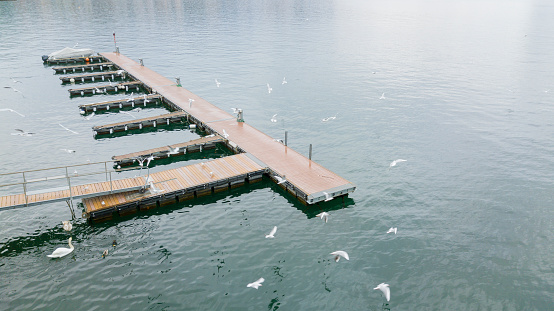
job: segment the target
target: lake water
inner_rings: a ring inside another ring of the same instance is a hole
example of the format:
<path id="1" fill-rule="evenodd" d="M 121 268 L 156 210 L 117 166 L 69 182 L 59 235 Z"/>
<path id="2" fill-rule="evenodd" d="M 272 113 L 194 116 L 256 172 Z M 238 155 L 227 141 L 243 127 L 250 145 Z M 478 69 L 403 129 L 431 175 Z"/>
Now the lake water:
<path id="1" fill-rule="evenodd" d="M 0 310 L 455 310 L 552 310 L 554 303 L 554 156 L 554 4 L 550 1 L 359 0 L 135 1 L 34 1 L 0 1 L 0 85 L 13 88 L 0 88 L 0 108 L 12 108 L 26 116 L 0 111 L 0 156 L 2 173 L 110 160 L 112 156 L 190 140 L 199 136 L 179 127 L 95 140 L 90 126 L 129 120 L 129 115 L 115 112 L 99 114 L 86 121 L 77 108 L 80 104 L 123 98 L 124 94 L 72 98 L 40 56 L 70 46 L 113 52 L 115 31 L 120 52 L 169 78 L 181 77 L 182 86 L 223 109 L 242 108 L 246 122 L 274 137 L 283 138 L 287 130 L 289 146 L 306 155 L 312 143 L 314 160 L 357 185 L 357 190 L 347 199 L 306 207 L 268 181 L 209 197 L 137 214 L 92 226 L 79 217 L 70 233 L 63 230 L 60 222 L 72 217 L 64 202 L 0 212 Z M 45 257 L 58 247 L 66 246 L 71 236 L 76 250 L 60 260 Z M 153 167 L 153 172 L 196 162 L 215 155 L 205 154 L 192 159 Z M 383 281 L 391 286 L 390 303 L 374 288 Z M 160 114 L 167 111 L 162 107 L 135 112 L 136 118 Z M 329 252 L 347 250 L 351 259 L 335 262 Z M 258 290 L 245 287 L 262 276 L 266 280 Z M 314 216 L 322 210 L 330 212 L 328 224 Z M 11 135 L 17 128 L 37 134 L 27 137 Z M 275 226 L 279 227 L 274 239 L 263 238 Z M 389 164 L 396 159 L 408 160 L 389 169 Z M 398 234 L 385 234 L 390 227 L 398 227 Z M 109 255 L 102 260 L 103 249 L 109 249 Z M 325 123 L 321 119 L 333 116 L 337 118 Z M 275 113 L 279 122 L 269 122 Z M 60 124 L 78 133 L 66 132 Z M 70 154 L 59 149 L 77 150 Z"/>

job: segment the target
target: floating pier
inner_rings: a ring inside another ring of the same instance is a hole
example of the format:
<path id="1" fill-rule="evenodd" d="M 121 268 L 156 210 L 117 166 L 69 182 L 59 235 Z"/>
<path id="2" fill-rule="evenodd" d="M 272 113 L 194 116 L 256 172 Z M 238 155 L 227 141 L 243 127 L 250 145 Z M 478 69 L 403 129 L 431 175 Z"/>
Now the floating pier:
<path id="1" fill-rule="evenodd" d="M 182 111 L 156 116 L 115 123 L 99 126 L 93 126 L 94 135 L 111 134 L 115 132 L 119 132 L 136 129 L 141 129 L 145 127 L 156 127 L 159 125 L 168 125 L 172 123 L 182 122 L 187 114 Z"/>
<path id="2" fill-rule="evenodd" d="M 70 94 L 70 96 L 79 96 L 100 94 L 107 93 L 116 93 L 120 91 L 128 92 L 130 90 L 134 90 L 139 91 L 143 87 L 141 81 L 128 81 L 130 82 L 113 83 L 106 85 L 95 86 L 82 88 L 70 89 L 68 91 Z"/>
<path id="3" fill-rule="evenodd" d="M 96 56 L 79 57 L 69 58 L 49 59 L 45 61 L 44 62 L 50 65 L 57 64 L 79 63 L 88 63 L 101 62 L 105 62 L 105 58 L 101 56 Z"/>
<path id="4" fill-rule="evenodd" d="M 59 78 L 63 83 L 79 83 L 100 81 L 104 81 L 111 78 L 111 82 L 117 79 L 125 79 L 126 73 L 121 70 L 116 71 L 92 73 L 81 75 L 63 76 Z"/>
<path id="5" fill-rule="evenodd" d="M 131 153 L 123 155 L 113 156 L 112 159 L 115 165 L 122 166 L 131 165 L 139 159 L 145 159 L 148 157 L 152 156 L 154 160 L 166 158 L 194 152 L 200 152 L 205 149 L 212 149 L 216 147 L 216 144 L 225 141 L 222 137 L 215 135 L 208 136 L 193 140 L 188 142 L 180 143 L 152 149 Z"/>
<path id="6" fill-rule="evenodd" d="M 138 191 L 115 194 L 111 194 L 90 198 L 83 199 L 84 213 L 87 218 L 98 220 L 111 217 L 114 212 L 123 215 L 133 213 L 139 210 L 144 210 L 175 203 L 207 195 L 240 186 L 247 182 L 251 183 L 261 180 L 267 169 L 256 158 L 248 154 L 235 155 L 177 168 L 149 174 L 148 181 L 150 187 L 145 192 Z"/>
<path id="7" fill-rule="evenodd" d="M 64 74 L 71 73 L 71 72 L 75 73 L 78 71 L 84 72 L 89 71 L 93 71 L 98 70 L 102 71 L 107 68 L 111 70 L 114 66 L 114 64 L 110 62 L 99 62 L 101 63 L 88 64 L 76 65 L 56 67 L 52 67 L 56 74 Z"/>
<path id="8" fill-rule="evenodd" d="M 152 104 L 157 105 L 161 99 L 161 95 L 157 94 L 152 94 L 131 98 L 126 98 L 112 101 L 108 101 L 97 103 L 93 103 L 81 105 L 79 107 L 81 114 L 85 114 L 91 112 L 95 112 L 99 110 L 105 110 L 107 111 L 119 108 L 130 107 L 140 106 L 145 107 Z"/>

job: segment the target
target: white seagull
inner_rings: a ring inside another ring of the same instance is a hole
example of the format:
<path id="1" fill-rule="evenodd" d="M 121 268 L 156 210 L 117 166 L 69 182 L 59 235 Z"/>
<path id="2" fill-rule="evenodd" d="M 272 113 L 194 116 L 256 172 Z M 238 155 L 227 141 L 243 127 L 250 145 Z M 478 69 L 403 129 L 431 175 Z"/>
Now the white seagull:
<path id="1" fill-rule="evenodd" d="M 387 231 L 387 235 L 388 233 L 392 233 L 396 234 L 397 232 L 397 227 L 392 227 Z"/>
<path id="2" fill-rule="evenodd" d="M 17 133 L 12 133 L 12 135 L 27 136 L 31 136 L 35 134 L 35 133 L 30 132 L 26 132 L 20 129 L 14 129 L 19 132 Z"/>
<path id="3" fill-rule="evenodd" d="M 143 164 L 145 160 L 145 158 L 139 157 L 136 158 L 136 159 L 139 164 L 140 167 L 143 167 Z"/>
<path id="4" fill-rule="evenodd" d="M 337 263 L 340 259 L 341 256 L 347 260 L 349 260 L 349 256 L 348 256 L 347 252 L 338 250 L 340 251 L 331 252 L 330 254 L 335 256 L 335 260 Z"/>
<path id="5" fill-rule="evenodd" d="M 154 160 L 154 156 L 152 154 L 147 158 L 146 159 L 147 161 L 146 166 L 148 167 L 151 160 Z"/>
<path id="6" fill-rule="evenodd" d="M 284 76 L 282 83 L 282 85 L 286 84 L 287 82 L 285 77 Z"/>
<path id="7" fill-rule="evenodd" d="M 278 114 L 274 114 L 271 119 L 271 122 L 276 123 L 277 121 L 276 117 L 277 115 Z"/>
<path id="8" fill-rule="evenodd" d="M 216 86 L 219 87 L 220 87 L 220 83 L 221 84 L 216 78 L 215 80 Z"/>
<path id="9" fill-rule="evenodd" d="M 385 97 L 385 93 L 382 93 L 381 97 L 378 99 L 387 99 Z"/>
<path id="10" fill-rule="evenodd" d="M 408 161 L 403 159 L 398 159 L 393 161 L 392 161 L 389 166 L 389 170 L 392 167 L 397 165 L 397 163 L 402 162 Z"/>
<path id="11" fill-rule="evenodd" d="M 376 290 L 378 289 L 382 291 L 385 296 L 386 300 L 389 301 L 390 301 L 390 291 L 389 284 L 384 283 L 380 283 L 376 288 L 373 289 Z"/>
<path id="12" fill-rule="evenodd" d="M 70 236 L 68 243 L 70 247 L 71 248 L 64 248 L 62 247 L 55 249 L 51 255 L 47 255 L 47 257 L 54 258 L 60 258 L 65 256 L 69 254 L 74 250 L 74 246 L 71 243 L 72 239 Z"/>
<path id="13" fill-rule="evenodd" d="M 287 180 L 284 178 L 279 177 L 281 176 L 275 175 L 274 176 L 277 180 L 278 181 L 277 184 L 281 184 L 286 182 Z"/>
<path id="14" fill-rule="evenodd" d="M 64 230 L 67 231 L 71 231 L 72 229 L 72 225 L 70 221 L 62 221 L 63 227 Z"/>
<path id="15" fill-rule="evenodd" d="M 268 93 L 271 93 L 272 89 L 269 84 L 268 82 L 267 85 Z"/>
<path id="16" fill-rule="evenodd" d="M 259 286 L 262 286 L 262 283 L 266 280 L 263 278 L 259 278 L 257 281 L 247 284 L 247 287 L 249 287 L 253 288 L 258 289 Z"/>
<path id="17" fill-rule="evenodd" d="M 178 147 L 174 148 L 174 149 L 169 146 L 170 150 L 167 154 L 168 154 L 168 156 L 172 155 L 177 154 L 179 153 L 179 149 L 181 148 Z"/>
<path id="18" fill-rule="evenodd" d="M 62 150 L 68 153 L 73 153 L 77 152 L 74 150 L 62 148 L 63 149 L 59 149 Z"/>
<path id="19" fill-rule="evenodd" d="M 325 118 L 322 119 L 322 122 L 328 122 L 328 121 L 336 119 L 337 115 L 334 116 Z"/>
<path id="20" fill-rule="evenodd" d="M 71 130 L 59 123 L 60 126 L 66 130 L 72 133 L 77 134 L 78 134 L 78 133 L 72 130 Z"/>
<path id="21" fill-rule="evenodd" d="M 328 220 L 329 213 L 325 212 L 323 212 L 316 215 L 316 217 L 318 217 L 323 220 L 324 220 L 326 224 Z"/>
<path id="22" fill-rule="evenodd" d="M 143 103 L 147 103 L 150 101 L 147 99 L 147 95 L 145 94 L 143 94 Z"/>
<path id="23" fill-rule="evenodd" d="M 277 226 L 274 226 L 270 233 L 266 235 L 265 234 L 265 238 L 274 238 L 274 236 L 277 230 Z"/>
<path id="24" fill-rule="evenodd" d="M 96 112 L 92 112 L 91 114 L 85 117 L 85 120 L 90 120 L 93 116 L 94 118 L 95 113 Z"/>
<path id="25" fill-rule="evenodd" d="M 2 108 L 4 109 L 0 109 L 0 111 L 8 111 L 13 112 L 21 116 L 21 117 L 25 117 L 26 116 L 12 109 L 8 108 Z"/>
<path id="26" fill-rule="evenodd" d="M 129 97 L 128 97 L 126 102 L 134 102 L 135 99 L 133 97 L 134 92 L 132 92 Z"/>
<path id="27" fill-rule="evenodd" d="M 229 136 L 229 135 L 225 130 L 224 128 L 223 131 L 223 137 L 227 139 Z"/>

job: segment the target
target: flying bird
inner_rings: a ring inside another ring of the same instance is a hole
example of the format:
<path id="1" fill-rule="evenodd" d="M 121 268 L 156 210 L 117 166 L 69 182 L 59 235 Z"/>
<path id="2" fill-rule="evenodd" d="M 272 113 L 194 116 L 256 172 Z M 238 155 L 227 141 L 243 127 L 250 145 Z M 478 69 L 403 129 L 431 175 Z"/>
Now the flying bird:
<path id="1" fill-rule="evenodd" d="M 72 130 L 71 130 L 59 123 L 60 126 L 66 130 L 72 133 L 77 134 L 78 134 L 78 133 Z"/>
<path id="2" fill-rule="evenodd" d="M 403 159 L 398 159 L 393 161 L 392 161 L 389 166 L 389 170 L 392 167 L 397 165 L 397 163 L 402 162 L 408 161 Z"/>
<path id="3" fill-rule="evenodd" d="M 387 99 L 385 97 L 385 93 L 382 93 L 381 97 L 378 99 Z"/>
<path id="4" fill-rule="evenodd" d="M 67 231 L 71 231 L 72 229 L 72 225 L 70 221 L 62 221 L 63 227 L 64 230 Z"/>
<path id="5" fill-rule="evenodd" d="M 286 84 L 287 82 L 285 77 L 284 76 L 282 83 L 282 85 Z"/>
<path id="6" fill-rule="evenodd" d="M 337 251 L 330 253 L 330 254 L 335 256 L 335 260 L 337 263 L 340 259 L 341 256 L 347 260 L 349 260 L 349 258 L 348 254 L 344 251 Z"/>
<path id="7" fill-rule="evenodd" d="M 274 236 L 277 230 L 277 226 L 274 226 L 270 233 L 267 235 L 265 235 L 265 238 L 274 238 Z"/>
<path id="8" fill-rule="evenodd" d="M 71 248 L 65 248 L 61 247 L 54 250 L 52 254 L 48 255 L 47 256 L 47 257 L 54 258 L 60 258 L 65 256 L 69 254 L 74 251 L 74 247 L 71 243 L 72 239 L 70 236 L 68 243 L 70 247 Z"/>
<path id="9" fill-rule="evenodd" d="M 278 114 L 274 114 L 271 119 L 271 122 L 276 123 L 277 121 L 276 117 L 277 115 Z"/>
<path id="10" fill-rule="evenodd" d="M 216 78 L 215 80 L 216 86 L 219 87 L 220 87 L 220 83 L 221 84 Z"/>
<path id="11" fill-rule="evenodd" d="M 322 122 L 328 122 L 328 121 L 336 119 L 337 115 L 336 115 L 334 116 L 333 116 L 325 118 L 322 119 Z"/>
<path id="12" fill-rule="evenodd" d="M 85 120 L 90 120 L 93 116 L 94 118 L 95 113 L 96 112 L 92 112 L 91 114 L 85 117 Z"/>
<path id="13" fill-rule="evenodd" d="M 323 212 L 316 215 L 316 217 L 318 217 L 323 220 L 324 220 L 326 224 L 328 220 L 329 213 L 325 212 Z"/>
<path id="14" fill-rule="evenodd" d="M 21 116 L 21 117 L 25 117 L 26 116 L 12 109 L 8 108 L 2 108 L 4 109 L 0 109 L 0 111 L 8 111 L 13 112 Z"/>
<path id="15" fill-rule="evenodd" d="M 271 93 L 272 89 L 269 84 L 268 82 L 267 85 L 268 93 Z"/>
<path id="16" fill-rule="evenodd" d="M 133 92 L 132 92 L 129 97 L 128 97 L 126 102 L 134 102 L 135 99 L 133 97 Z"/>
<path id="17" fill-rule="evenodd" d="M 287 180 L 284 178 L 279 177 L 281 176 L 275 175 L 274 176 L 277 180 L 278 181 L 277 184 L 281 184 L 286 182 Z"/>
<path id="18" fill-rule="evenodd" d="M 223 136 L 224 138 L 228 138 L 229 136 L 229 135 L 225 130 L 224 128 L 223 130 Z"/>
<path id="19" fill-rule="evenodd" d="M 373 289 L 376 290 L 378 289 L 382 291 L 385 296 L 386 300 L 389 301 L 390 301 L 390 291 L 389 284 L 384 283 L 380 283 L 376 288 Z"/>
<path id="20" fill-rule="evenodd" d="M 139 157 L 137 157 L 136 160 L 139 164 L 140 167 L 143 167 L 143 164 L 145 160 L 145 158 Z"/>
<path id="21" fill-rule="evenodd" d="M 27 136 L 31 136 L 35 134 L 36 133 L 28 132 L 24 131 L 20 129 L 14 129 L 19 132 L 17 133 L 12 133 L 12 135 Z"/>
<path id="22" fill-rule="evenodd" d="M 174 149 L 170 147 L 169 146 L 170 150 L 167 154 L 168 154 L 168 156 L 172 155 L 177 154 L 179 153 L 179 149 L 181 148 L 178 147 L 174 148 Z"/>
<path id="23" fill-rule="evenodd" d="M 265 280 L 264 278 L 260 278 L 256 281 L 248 284 L 247 287 L 249 287 L 253 288 L 258 289 L 259 286 L 262 286 L 262 284 Z"/>
<path id="24" fill-rule="evenodd" d="M 147 161 L 146 166 L 148 167 L 151 160 L 154 160 L 154 156 L 152 154 L 147 158 L 146 159 Z"/>
<path id="25" fill-rule="evenodd" d="M 396 234 L 397 233 L 397 229 L 396 227 L 392 227 L 387 231 L 387 235 L 388 233 L 392 233 Z"/>

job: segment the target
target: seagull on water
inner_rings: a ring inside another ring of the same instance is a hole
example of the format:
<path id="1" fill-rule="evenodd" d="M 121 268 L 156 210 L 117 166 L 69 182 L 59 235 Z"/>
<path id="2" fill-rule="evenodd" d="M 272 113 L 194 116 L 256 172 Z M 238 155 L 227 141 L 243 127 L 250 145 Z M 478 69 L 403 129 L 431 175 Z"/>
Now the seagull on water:
<path id="1" fill-rule="evenodd" d="M 106 249 L 103 251 L 102 258 L 105 258 L 108 254 L 109 253 L 108 249 Z"/>
<path id="2" fill-rule="evenodd" d="M 286 84 L 287 82 L 285 77 L 284 76 L 282 83 L 282 85 Z"/>
<path id="3" fill-rule="evenodd" d="M 347 252 L 338 250 L 340 251 L 331 252 L 330 254 L 335 256 L 335 260 L 337 263 L 340 259 L 341 256 L 347 260 L 349 260 L 349 256 L 348 256 Z"/>
<path id="4" fill-rule="evenodd" d="M 27 136 L 31 136 L 35 134 L 36 133 L 28 132 L 24 131 L 20 129 L 14 129 L 19 132 L 17 133 L 12 133 L 12 135 Z"/>
<path id="5" fill-rule="evenodd" d="M 274 226 L 270 233 L 266 235 L 265 234 L 265 238 L 274 238 L 274 236 L 277 230 L 277 226 Z"/>
<path id="6" fill-rule="evenodd" d="M 259 286 L 262 286 L 262 283 L 266 280 L 263 278 L 259 278 L 257 281 L 247 284 L 247 287 L 249 287 L 253 288 L 258 289 Z"/>
<path id="7" fill-rule="evenodd" d="M 71 243 L 72 239 L 70 236 L 68 243 L 70 247 L 71 248 L 65 248 L 61 247 L 54 250 L 52 254 L 48 255 L 47 256 L 47 257 L 54 258 L 60 258 L 65 256 L 69 254 L 74 251 L 74 247 Z"/>
<path id="8" fill-rule="evenodd" d="M 397 163 L 402 162 L 408 161 L 403 159 L 398 159 L 393 161 L 392 161 L 389 166 L 389 170 L 392 167 L 397 165 Z"/>
<path id="9" fill-rule="evenodd" d="M 283 178 L 277 175 L 274 175 L 274 176 L 277 180 L 278 181 L 277 184 L 281 184 L 287 182 L 287 181 L 283 176 Z"/>
<path id="10" fill-rule="evenodd" d="M 328 122 L 328 121 L 336 119 L 337 115 L 336 115 L 334 116 L 333 116 L 325 118 L 322 119 L 322 122 Z"/>
<path id="11" fill-rule="evenodd" d="M 61 148 L 63 149 L 59 149 L 62 150 L 68 153 L 75 153 L 76 151 L 75 150 L 67 149 Z"/>
<path id="12" fill-rule="evenodd" d="M 63 227 L 64 230 L 67 231 L 71 231 L 72 229 L 72 225 L 70 221 L 62 221 Z"/>
<path id="13" fill-rule="evenodd" d="M 385 97 L 385 93 L 382 93 L 381 97 L 378 99 L 387 99 Z"/>
<path id="14" fill-rule="evenodd" d="M 8 111 L 13 112 L 21 116 L 21 117 L 25 117 L 26 116 L 12 109 L 8 108 L 3 108 L 1 109 L 0 110 L 1 111 Z"/>
<path id="15" fill-rule="evenodd" d="M 389 234 L 387 233 L 392 233 L 396 234 L 397 232 L 397 227 L 392 227 L 385 233 Z"/>
<path id="16" fill-rule="evenodd" d="M 276 117 L 277 115 L 278 114 L 274 114 L 271 119 L 271 122 L 276 123 L 277 121 Z"/>
<path id="17" fill-rule="evenodd" d="M 215 80 L 216 85 L 219 89 L 221 83 L 216 79 Z"/>
<path id="18" fill-rule="evenodd" d="M 390 301 L 390 291 L 389 284 L 384 283 L 380 283 L 376 288 L 373 289 L 376 290 L 378 289 L 382 291 L 385 296 L 386 300 L 389 301 Z"/>
<path id="19" fill-rule="evenodd" d="M 78 133 L 72 130 L 71 130 L 59 123 L 60 126 L 66 130 L 72 133 L 77 134 L 78 134 Z"/>
<path id="20" fill-rule="evenodd" d="M 317 213 L 316 217 L 320 217 L 319 218 L 324 220 L 326 224 L 328 220 L 329 213 L 325 212 L 323 212 L 318 214 Z"/>
<path id="21" fill-rule="evenodd" d="M 269 84 L 268 82 L 267 85 L 268 93 L 271 93 L 272 89 Z"/>

